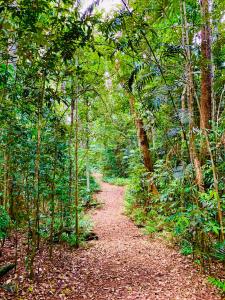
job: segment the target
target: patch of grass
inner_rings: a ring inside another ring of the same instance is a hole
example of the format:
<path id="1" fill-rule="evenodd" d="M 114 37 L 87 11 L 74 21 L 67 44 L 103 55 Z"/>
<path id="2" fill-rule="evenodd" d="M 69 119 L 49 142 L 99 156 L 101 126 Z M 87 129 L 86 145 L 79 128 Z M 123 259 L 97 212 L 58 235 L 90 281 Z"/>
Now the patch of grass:
<path id="1" fill-rule="evenodd" d="M 121 186 L 125 186 L 129 184 L 129 180 L 128 178 L 118 177 L 103 177 L 103 181 L 114 185 Z"/>
<path id="2" fill-rule="evenodd" d="M 225 281 L 223 280 L 218 279 L 213 277 L 209 277 L 208 280 L 210 283 L 216 287 L 221 291 L 222 295 L 225 295 Z"/>

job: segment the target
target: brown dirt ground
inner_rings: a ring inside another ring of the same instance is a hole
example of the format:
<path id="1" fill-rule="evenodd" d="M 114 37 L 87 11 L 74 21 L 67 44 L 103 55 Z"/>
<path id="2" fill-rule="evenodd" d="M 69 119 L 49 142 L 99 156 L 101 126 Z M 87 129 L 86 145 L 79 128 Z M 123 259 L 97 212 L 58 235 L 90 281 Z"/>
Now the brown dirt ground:
<path id="1" fill-rule="evenodd" d="M 206 279 L 201 276 L 188 259 L 182 256 L 160 239 L 150 239 L 142 235 L 140 231 L 123 213 L 124 188 L 115 186 L 105 183 L 101 183 L 101 192 L 97 197 L 100 202 L 104 203 L 103 208 L 97 211 L 93 216 L 95 224 L 95 231 L 99 237 L 99 240 L 93 243 L 91 247 L 86 251 L 82 251 L 77 259 L 76 265 L 78 270 L 78 277 L 76 281 L 77 289 L 73 299 L 96 299 L 94 300 L 107 299 L 114 300 L 119 299 L 126 300 L 130 299 L 149 300 L 212 300 L 221 299 L 219 295 L 206 283 Z"/>
<path id="2" fill-rule="evenodd" d="M 0 288 L 0 299 L 15 300 L 80 300 L 84 299 L 93 300 L 206 300 L 218 300 L 222 299 L 213 287 L 209 286 L 205 277 L 198 272 L 188 258 L 182 256 L 174 249 L 161 239 L 145 237 L 141 232 L 123 213 L 124 188 L 101 182 L 101 192 L 96 195 L 97 199 L 103 204 L 101 209 L 94 211 L 92 215 L 95 225 L 94 230 L 100 240 L 90 242 L 87 247 L 76 250 L 55 246 L 53 262 L 49 262 L 47 250 L 43 250 L 36 259 L 36 268 L 39 274 L 35 283 L 30 282 L 25 276 L 24 263 L 24 252 L 19 253 L 19 266 L 16 274 L 10 273 L 0 280 L 0 284 L 19 282 L 19 287 L 17 296 Z M 10 244 L 3 254 L 3 259 L 7 254 L 10 258 Z"/>

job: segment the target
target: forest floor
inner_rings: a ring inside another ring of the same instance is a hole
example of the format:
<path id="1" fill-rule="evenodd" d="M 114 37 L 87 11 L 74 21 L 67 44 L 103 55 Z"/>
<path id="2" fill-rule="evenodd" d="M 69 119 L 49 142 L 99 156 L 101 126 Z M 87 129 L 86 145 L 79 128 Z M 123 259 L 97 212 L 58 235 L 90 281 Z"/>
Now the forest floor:
<path id="1" fill-rule="evenodd" d="M 209 285 L 205 276 L 201 275 L 193 265 L 190 259 L 183 256 L 161 239 L 144 236 L 141 232 L 124 214 L 124 188 L 101 182 L 101 191 L 96 196 L 98 201 L 102 204 L 102 208 L 94 211 L 92 217 L 95 225 L 94 230 L 99 239 L 88 243 L 87 247 L 77 250 L 55 249 L 53 263 L 40 264 L 38 281 L 33 284 L 21 275 L 17 277 L 21 284 L 19 293 L 16 297 L 9 293 L 0 292 L 0 299 L 37 300 L 80 300 L 84 299 L 91 300 L 174 300 L 216 300 L 222 299 L 214 288 Z M 6 280 L 11 282 L 12 274 Z"/>
<path id="2" fill-rule="evenodd" d="M 170 247 L 161 239 L 150 239 L 142 234 L 138 228 L 123 214 L 124 206 L 124 188 L 101 182 L 101 191 L 97 196 L 98 200 L 103 204 L 103 208 L 97 211 L 93 216 L 95 227 L 95 233 L 100 237 L 98 241 L 92 242 L 92 246 L 86 251 L 81 252 L 77 262 L 79 272 L 76 284 L 78 288 L 74 299 L 87 299 L 104 300 L 108 299 L 113 300 L 121 299 L 126 300 L 159 300 L 197 300 L 222 299 L 215 290 L 207 284 L 206 278 L 198 273 L 189 259 L 181 255 L 175 250 Z"/>

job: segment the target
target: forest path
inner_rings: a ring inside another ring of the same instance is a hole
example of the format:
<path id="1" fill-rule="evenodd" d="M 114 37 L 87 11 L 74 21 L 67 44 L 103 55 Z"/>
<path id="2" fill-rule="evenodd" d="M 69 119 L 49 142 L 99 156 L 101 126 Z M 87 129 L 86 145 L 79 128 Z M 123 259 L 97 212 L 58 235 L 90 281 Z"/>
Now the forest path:
<path id="1" fill-rule="evenodd" d="M 73 262 L 77 275 L 75 281 L 76 288 L 73 288 L 74 294 L 70 299 L 77 299 L 113 300 L 126 299 L 155 300 L 159 299 L 170 300 L 180 299 L 181 300 L 195 300 L 221 299 L 212 288 L 207 285 L 205 280 L 193 267 L 188 259 L 182 256 L 174 250 L 167 246 L 166 243 L 158 239 L 151 239 L 142 235 L 140 231 L 123 213 L 124 188 L 101 182 L 101 177 L 98 175 L 101 185 L 101 192 L 97 195 L 97 199 L 103 204 L 103 208 L 96 211 L 93 215 L 95 226 L 94 232 L 99 236 L 99 241 L 93 241 L 88 249 L 84 250 L 80 249 Z"/>

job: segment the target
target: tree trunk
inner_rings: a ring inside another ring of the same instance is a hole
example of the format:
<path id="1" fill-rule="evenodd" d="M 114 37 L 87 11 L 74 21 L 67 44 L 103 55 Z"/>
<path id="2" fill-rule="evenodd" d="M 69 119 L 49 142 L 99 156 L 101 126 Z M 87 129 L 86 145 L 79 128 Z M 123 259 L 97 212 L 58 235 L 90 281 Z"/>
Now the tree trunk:
<path id="1" fill-rule="evenodd" d="M 71 213 L 72 201 L 72 191 L 73 183 L 73 160 L 72 156 L 73 142 L 73 138 L 74 120 L 74 99 L 71 100 L 71 105 L 70 122 L 70 131 L 69 148 L 69 214 Z"/>
<path id="2" fill-rule="evenodd" d="M 138 134 L 139 142 L 143 158 L 144 164 L 146 168 L 149 172 L 153 172 L 153 167 L 152 158 L 150 154 L 149 145 L 147 134 L 144 128 L 144 125 L 142 119 L 138 118 L 136 120 L 136 125 Z"/>
<path id="3" fill-rule="evenodd" d="M 200 109 L 201 111 L 200 116 L 200 127 L 203 129 L 207 129 L 211 127 L 210 122 L 212 118 L 212 64 L 211 59 L 212 61 L 211 44 L 211 34 L 210 17 L 209 4 L 209 0 L 201 0 L 202 23 L 201 38 L 201 52 L 202 56 L 201 63 L 201 90 Z"/>
<path id="4" fill-rule="evenodd" d="M 76 243 L 75 245 L 77 249 L 79 246 L 79 226 L 78 213 L 79 195 L 79 189 L 78 191 L 79 186 L 78 181 L 79 177 L 78 168 L 78 145 L 79 147 L 78 140 L 78 134 L 79 130 L 78 125 L 79 127 L 78 116 L 78 101 L 77 96 L 76 94 L 75 107 L 75 121 L 76 125 L 75 132 L 75 225 Z"/>
<path id="5" fill-rule="evenodd" d="M 186 60 L 186 69 L 187 91 L 188 104 L 189 124 L 189 145 L 190 159 L 195 171 L 196 184 L 197 184 L 200 191 L 204 191 L 204 187 L 202 171 L 200 162 L 195 145 L 195 140 L 194 129 L 195 125 L 194 118 L 194 86 L 193 71 L 191 57 L 190 42 L 189 35 L 189 31 L 186 13 L 186 6 L 184 1 L 181 1 L 181 13 L 183 25 L 182 28 L 182 40 L 183 46 L 185 50 Z"/>
<path id="6" fill-rule="evenodd" d="M 45 75 L 43 75 L 42 82 L 42 87 L 40 92 L 41 94 L 38 103 L 38 107 L 37 134 L 37 146 L 36 150 L 35 167 L 35 194 L 35 202 L 34 200 L 35 208 L 34 216 L 35 220 L 34 225 L 32 229 L 32 237 L 31 246 L 32 246 L 29 263 L 30 278 L 33 279 L 34 275 L 34 265 L 33 267 L 35 256 L 36 256 L 36 252 L 39 248 L 40 240 L 39 232 L 40 233 L 40 199 L 40 171 L 41 149 L 41 143 L 42 121 L 42 111 L 45 92 Z"/>
<path id="7" fill-rule="evenodd" d="M 8 150 L 7 148 L 4 153 L 4 187 L 3 200 L 3 204 L 6 210 L 7 210 L 8 200 L 8 172 L 9 156 L 7 152 Z"/>
<path id="8" fill-rule="evenodd" d="M 51 204 L 50 202 L 51 210 L 51 216 L 50 233 L 50 246 L 49 253 L 50 259 L 52 259 L 53 253 L 53 242 L 54 232 L 55 214 L 55 182 L 56 172 L 57 154 L 57 147 L 55 144 L 54 160 L 53 173 L 51 185 Z M 56 133 L 55 134 L 56 136 Z"/>
<path id="9" fill-rule="evenodd" d="M 149 147 L 149 144 L 147 134 L 145 128 L 144 130 L 144 125 L 143 121 L 137 114 L 135 110 L 135 100 L 133 95 L 129 95 L 129 99 L 131 112 L 134 118 L 134 120 L 137 132 L 137 136 L 140 149 L 143 158 L 143 162 L 146 169 L 151 174 L 154 170 L 153 162 L 151 154 Z M 149 188 L 149 192 L 156 195 L 159 193 L 154 183 L 151 175 L 149 175 L 148 178 L 150 182 Z"/>
<path id="10" fill-rule="evenodd" d="M 139 145 L 143 159 L 144 165 L 147 170 L 147 171 L 152 172 L 154 171 L 153 165 L 152 158 L 149 148 L 149 144 L 147 134 L 144 128 L 143 120 L 138 116 L 135 110 L 135 100 L 133 96 L 131 95 L 129 98 L 130 102 L 130 106 L 132 115 L 133 115 L 137 132 L 137 134 Z"/>
<path id="11" fill-rule="evenodd" d="M 90 123 L 89 116 L 89 101 L 87 98 L 86 103 L 86 187 L 88 199 L 87 202 L 89 203 L 91 199 L 90 190 L 90 169 L 89 152 L 89 121 Z"/>

